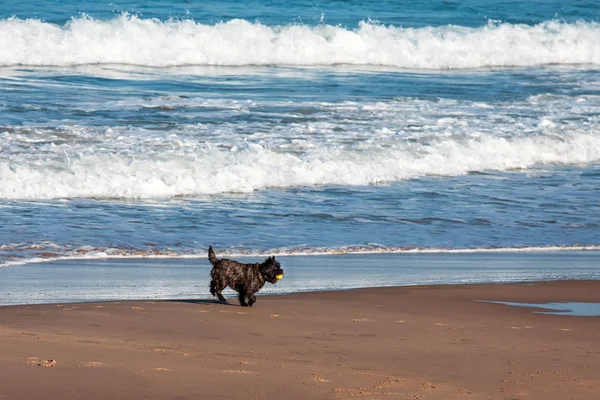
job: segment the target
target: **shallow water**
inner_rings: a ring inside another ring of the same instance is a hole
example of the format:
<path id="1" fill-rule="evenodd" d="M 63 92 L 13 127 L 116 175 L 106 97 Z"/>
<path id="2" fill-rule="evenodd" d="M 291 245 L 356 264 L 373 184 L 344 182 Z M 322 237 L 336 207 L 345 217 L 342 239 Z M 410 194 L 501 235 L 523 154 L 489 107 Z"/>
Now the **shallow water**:
<path id="1" fill-rule="evenodd" d="M 600 303 L 580 302 L 560 302 L 538 303 L 530 303 L 508 302 L 493 301 L 481 300 L 484 302 L 502 304 L 512 306 L 540 309 L 555 310 L 553 311 L 534 311 L 535 313 L 556 315 L 579 316 L 600 316 Z"/>
<path id="2" fill-rule="evenodd" d="M 81 257 L 160 255 L 187 256 L 203 255 L 209 245 L 234 254 L 285 254 L 428 251 L 597 249 L 600 244 L 600 8 L 595 1 L 570 2 L 405 1 L 300 1 L 206 2 L 136 1 L 7 1 L 0 9 L 0 265 L 9 266 L 37 261 Z"/>
<path id="3" fill-rule="evenodd" d="M 418 254 L 360 254 L 325 256 L 275 256 L 285 270 L 285 277 L 275 285 L 267 284 L 259 295 L 372 287 L 441 284 L 462 284 L 491 282 L 502 283 L 573 279 L 584 280 L 600 280 L 600 259 L 598 252 L 584 251 L 565 252 Z M 209 292 L 210 263 L 203 257 L 199 259 L 181 259 L 71 260 L 32 264 L 0 269 L 0 305 L 92 301 L 128 299 L 171 299 L 212 298 Z M 260 262 L 263 258 L 249 257 L 238 257 L 241 262 Z M 225 296 L 235 299 L 235 293 L 226 288 Z"/>

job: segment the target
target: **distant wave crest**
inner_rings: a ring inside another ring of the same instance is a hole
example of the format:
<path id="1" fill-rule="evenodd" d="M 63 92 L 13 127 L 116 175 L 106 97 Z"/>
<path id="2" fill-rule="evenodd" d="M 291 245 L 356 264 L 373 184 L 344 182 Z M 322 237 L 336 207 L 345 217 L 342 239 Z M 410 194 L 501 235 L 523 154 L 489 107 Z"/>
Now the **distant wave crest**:
<path id="1" fill-rule="evenodd" d="M 71 66 L 91 64 L 122 64 L 158 67 L 200 65 L 223 66 L 272 65 L 307 66 L 328 66 L 340 64 L 382 66 L 407 69 L 462 69 L 496 67 L 520 67 L 559 64 L 587 64 L 600 65 L 600 24 L 593 22 L 564 23 L 557 21 L 549 21 L 533 26 L 501 23 L 476 28 L 453 26 L 407 28 L 362 22 L 354 29 L 328 25 L 311 26 L 298 24 L 273 26 L 236 19 L 212 25 L 201 24 L 191 20 L 173 20 L 163 21 L 124 14 L 110 20 L 96 20 L 85 16 L 74 18 L 62 27 L 36 19 L 11 18 L 0 20 L 0 66 Z"/>

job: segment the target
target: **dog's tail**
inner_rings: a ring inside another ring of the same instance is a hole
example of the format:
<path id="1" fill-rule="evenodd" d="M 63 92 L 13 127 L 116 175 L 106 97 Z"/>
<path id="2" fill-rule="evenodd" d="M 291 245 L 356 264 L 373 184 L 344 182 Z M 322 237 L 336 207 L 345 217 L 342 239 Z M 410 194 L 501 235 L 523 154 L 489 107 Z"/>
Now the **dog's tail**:
<path id="1" fill-rule="evenodd" d="M 213 252 L 212 246 L 210 246 L 208 252 L 208 258 L 211 264 L 214 265 L 219 261 L 216 256 L 214 250 Z"/>

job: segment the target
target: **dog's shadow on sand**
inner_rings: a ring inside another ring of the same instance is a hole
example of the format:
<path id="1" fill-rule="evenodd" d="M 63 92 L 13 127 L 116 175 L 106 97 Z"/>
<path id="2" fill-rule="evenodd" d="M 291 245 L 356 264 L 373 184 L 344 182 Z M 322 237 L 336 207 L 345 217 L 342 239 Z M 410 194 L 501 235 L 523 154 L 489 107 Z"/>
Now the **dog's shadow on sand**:
<path id="1" fill-rule="evenodd" d="M 201 304 L 205 305 L 224 306 L 235 306 L 239 307 L 239 303 L 235 303 L 223 302 L 217 299 L 174 299 L 172 300 L 168 300 L 168 302 L 178 303 Z"/>

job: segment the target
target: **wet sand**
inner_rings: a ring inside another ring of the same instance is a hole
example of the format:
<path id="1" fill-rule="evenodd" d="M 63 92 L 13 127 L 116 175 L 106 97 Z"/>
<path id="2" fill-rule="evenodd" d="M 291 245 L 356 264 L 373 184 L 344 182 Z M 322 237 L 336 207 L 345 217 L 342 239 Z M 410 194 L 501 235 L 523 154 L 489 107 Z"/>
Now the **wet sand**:
<path id="1" fill-rule="evenodd" d="M 136 301 L 0 307 L 0 399 L 287 399 L 600 399 L 600 317 L 579 317 L 538 314 L 532 309 L 473 301 L 485 300 L 539 303 L 555 301 L 600 302 L 600 280 L 517 284 L 423 286 L 365 289 L 259 297 L 254 308 L 241 308 L 231 300 L 229 305 L 202 300 Z"/>

